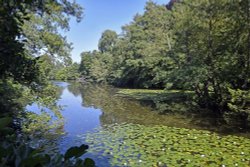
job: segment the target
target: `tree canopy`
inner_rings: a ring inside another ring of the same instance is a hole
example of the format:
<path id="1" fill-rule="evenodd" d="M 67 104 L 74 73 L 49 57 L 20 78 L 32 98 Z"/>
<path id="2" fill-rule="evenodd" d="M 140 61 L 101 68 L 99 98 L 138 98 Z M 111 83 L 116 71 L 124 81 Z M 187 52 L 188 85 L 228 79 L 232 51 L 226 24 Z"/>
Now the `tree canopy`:
<path id="1" fill-rule="evenodd" d="M 87 146 L 74 147 L 68 150 L 65 155 L 56 154 L 51 156 L 44 151 L 41 146 L 33 147 L 29 145 L 30 140 L 34 140 L 39 132 L 44 130 L 51 131 L 50 127 L 56 129 L 60 124 L 54 127 L 53 120 L 60 122 L 61 117 L 58 106 L 56 104 L 57 97 L 56 90 L 57 88 L 48 82 L 48 76 L 57 61 L 66 66 L 72 65 L 68 71 L 73 71 L 78 70 L 78 65 L 72 63 L 70 56 L 71 46 L 64 37 L 60 35 L 59 30 L 69 30 L 69 21 L 71 17 L 75 17 L 77 21 L 81 21 L 83 9 L 75 1 L 59 0 L 22 0 L 18 1 L 14 0 L 0 0 L 0 111 L 0 166 L 81 166 L 94 166 L 94 162 L 90 159 L 82 160 L 77 158 L 86 152 Z M 40 114 L 25 112 L 25 106 L 31 103 L 36 103 L 49 109 L 54 113 L 54 120 L 47 113 L 43 112 Z M 29 134 L 32 130 L 26 126 L 32 126 L 34 134 Z M 38 129 L 42 127 L 45 129 Z"/>
<path id="2" fill-rule="evenodd" d="M 109 30 L 105 31 L 100 40 L 99 51 L 89 52 L 88 55 L 82 54 L 82 61 L 80 67 L 81 74 L 88 78 L 103 78 L 100 80 L 117 86 L 135 88 L 160 88 L 189 90 L 194 91 L 196 95 L 194 100 L 200 107 L 208 109 L 212 111 L 216 114 L 221 114 L 228 111 L 232 111 L 240 114 L 249 113 L 249 101 L 250 73 L 249 66 L 250 60 L 249 54 L 250 34 L 249 27 L 250 21 L 249 1 L 236 1 L 224 0 L 219 3 L 215 0 L 206 1 L 194 0 L 184 0 L 180 1 L 171 1 L 167 6 L 163 5 L 158 5 L 153 2 L 148 2 L 142 15 L 137 14 L 131 23 L 122 27 L 123 31 L 120 35 L 116 35 L 112 36 L 107 34 L 116 34 Z M 98 72 L 98 77 L 94 75 Z M 105 41 L 114 41 L 112 42 L 103 42 Z"/>

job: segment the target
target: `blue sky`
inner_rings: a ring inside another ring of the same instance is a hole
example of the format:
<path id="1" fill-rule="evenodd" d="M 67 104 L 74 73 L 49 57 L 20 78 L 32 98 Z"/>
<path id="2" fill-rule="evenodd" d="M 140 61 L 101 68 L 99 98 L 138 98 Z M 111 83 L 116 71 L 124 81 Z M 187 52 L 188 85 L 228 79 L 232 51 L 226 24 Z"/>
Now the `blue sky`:
<path id="1" fill-rule="evenodd" d="M 120 34 L 122 26 L 129 23 L 132 21 L 133 17 L 136 13 L 143 13 L 145 4 L 148 0 L 77 0 L 75 1 L 84 7 L 84 18 L 80 23 L 76 23 L 75 19 L 70 20 L 70 31 L 66 33 L 68 41 L 73 43 L 74 48 L 72 52 L 72 57 L 75 62 L 80 62 L 80 53 L 84 51 L 88 51 L 92 50 L 97 49 L 98 41 L 101 36 L 102 32 L 106 30 L 106 29 L 110 29 L 115 31 Z M 170 0 L 152 0 L 158 4 L 166 4 Z"/>

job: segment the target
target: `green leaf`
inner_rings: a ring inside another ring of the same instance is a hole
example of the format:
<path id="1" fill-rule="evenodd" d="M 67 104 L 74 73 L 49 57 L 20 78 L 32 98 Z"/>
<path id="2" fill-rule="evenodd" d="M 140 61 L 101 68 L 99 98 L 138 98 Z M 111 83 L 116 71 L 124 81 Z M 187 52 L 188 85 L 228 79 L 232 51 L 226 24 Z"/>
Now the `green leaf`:
<path id="1" fill-rule="evenodd" d="M 84 145 L 82 145 L 79 147 L 73 147 L 69 148 L 65 154 L 64 158 L 67 160 L 68 159 L 69 159 L 73 157 L 77 158 L 81 156 L 85 153 L 86 153 L 86 151 L 88 148 L 88 146 L 83 144 Z"/>

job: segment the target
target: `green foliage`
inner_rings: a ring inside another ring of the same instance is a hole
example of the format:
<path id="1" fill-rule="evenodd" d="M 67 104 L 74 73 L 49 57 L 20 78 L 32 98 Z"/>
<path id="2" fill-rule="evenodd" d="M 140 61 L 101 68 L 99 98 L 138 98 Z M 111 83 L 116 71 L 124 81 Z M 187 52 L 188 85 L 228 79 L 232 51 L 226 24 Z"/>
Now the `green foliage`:
<path id="1" fill-rule="evenodd" d="M 73 63 L 66 66 L 63 66 L 55 70 L 54 71 L 54 72 L 51 77 L 52 79 L 59 80 L 75 80 L 79 78 L 80 76 L 79 71 L 78 73 L 79 68 L 79 64 L 75 63 Z"/>
<path id="2" fill-rule="evenodd" d="M 127 97 L 134 98 L 140 100 L 158 100 L 165 99 L 169 98 L 169 99 L 173 97 L 174 96 L 175 98 L 183 96 L 190 94 L 192 95 L 193 93 L 192 91 L 188 91 L 174 90 L 161 90 L 143 89 L 121 89 L 116 93 L 122 96 Z M 171 97 L 166 97 L 169 96 Z"/>
<path id="3" fill-rule="evenodd" d="M 114 63 L 113 68 L 110 75 L 112 76 L 111 83 L 119 86 L 138 87 L 142 88 L 159 87 L 164 87 L 164 82 L 163 77 L 167 76 L 166 69 L 171 68 L 172 60 L 166 55 L 171 47 L 171 43 L 169 27 L 169 22 L 168 22 L 170 14 L 165 8 L 164 6 L 157 5 L 152 2 L 148 2 L 146 5 L 144 14 L 135 16 L 133 22 L 128 25 L 123 27 L 123 35 L 115 48 L 113 54 L 114 59 Z"/>
<path id="4" fill-rule="evenodd" d="M 167 53 L 171 47 L 170 31 L 168 31 L 169 24 L 166 20 L 170 17 L 170 13 L 166 10 L 164 6 L 159 6 L 152 2 L 148 2 L 145 8 L 145 13 L 141 16 L 139 15 L 135 16 L 134 21 L 130 24 L 123 27 L 123 35 L 117 37 L 116 33 L 110 30 L 106 30 L 103 34 L 99 42 L 99 47 L 100 53 L 93 53 L 92 59 L 83 53 L 82 60 L 82 65 L 88 69 L 80 68 L 80 70 L 85 78 L 94 78 L 93 81 L 107 81 L 112 84 L 119 86 L 140 87 L 144 88 L 153 87 L 164 87 L 164 78 L 168 74 L 163 69 L 172 68 L 173 61 L 167 56 Z M 102 70 L 104 75 L 100 75 Z"/>
<path id="5" fill-rule="evenodd" d="M 141 15 L 136 15 L 131 23 L 122 27 L 123 31 L 117 38 L 114 32 L 108 30 L 104 32 L 100 40 L 100 52 L 96 51 L 83 56 L 80 70 L 84 78 L 90 78 L 91 81 L 98 82 L 107 82 L 110 84 L 121 87 L 138 88 L 161 88 L 185 90 L 190 90 L 196 93 L 192 102 L 203 109 L 207 109 L 220 116 L 227 112 L 249 113 L 249 101 L 248 97 L 250 85 L 250 32 L 248 27 L 250 26 L 249 1 L 238 1 L 223 0 L 219 3 L 215 0 L 207 1 L 193 0 L 184 0 L 169 4 L 172 10 L 167 10 L 164 6 L 158 5 L 152 2 L 148 2 L 145 7 L 145 12 Z M 105 60 L 107 52 L 110 56 Z"/>
<path id="6" fill-rule="evenodd" d="M 63 45 L 63 43 L 58 44 L 54 41 L 58 41 L 60 37 L 55 39 L 51 38 L 47 39 L 41 38 L 44 37 L 40 33 L 46 32 L 51 34 L 49 35 L 58 35 L 57 31 L 58 25 L 63 29 L 67 28 L 69 16 L 76 16 L 78 20 L 80 19 L 82 14 L 81 9 L 75 2 L 59 1 L 55 0 L 51 1 L 39 1 L 41 0 L 23 2 L 21 1 L 1 1 L 1 8 L 0 12 L 1 18 L 0 36 L 1 34 L 0 71 L 1 71 L 0 75 L 1 79 L 3 79 L 10 76 L 14 78 L 16 81 L 21 82 L 29 83 L 33 81 L 37 81 L 39 74 L 38 70 L 35 66 L 36 62 L 31 54 L 31 47 L 35 49 L 40 51 L 44 49 L 49 52 L 52 56 L 56 57 L 58 45 Z M 42 22 L 35 22 L 41 19 L 47 20 L 46 24 Z M 26 44 L 32 41 L 30 45 Z M 30 26 L 31 25 L 30 29 L 26 26 Z M 32 18 L 36 17 L 40 19 Z M 59 17 L 59 20 L 55 19 Z M 65 48 L 64 46 L 59 48 Z M 51 50 L 50 48 L 56 48 Z M 38 34 L 41 36 L 36 36 Z"/>
<path id="7" fill-rule="evenodd" d="M 42 109 L 41 108 L 40 114 L 26 111 L 21 113 L 13 119 L 12 113 L 1 113 L 0 124 L 0 158 L 1 156 L 0 166 L 24 166 L 22 167 L 31 166 L 89 166 L 90 163 L 93 167 L 94 162 L 89 159 L 84 160 L 77 158 L 86 153 L 86 144 L 80 147 L 72 153 L 76 156 L 70 159 L 65 159 L 64 156 L 57 153 L 53 151 L 52 153 L 45 152 L 44 147 L 49 143 L 42 144 L 40 141 L 41 137 L 44 140 L 49 140 L 55 137 L 55 134 L 59 135 L 60 130 L 64 123 L 60 112 L 58 107 L 55 103 L 59 97 L 55 97 L 56 93 L 55 90 L 56 87 L 51 85 L 44 88 L 40 90 L 38 98 L 31 95 L 32 90 L 28 88 L 24 89 L 24 94 L 16 100 L 19 105 L 23 104 L 25 106 L 29 102 L 35 99 L 38 105 L 46 107 L 50 109 L 54 114 L 49 113 Z M 15 127 L 23 129 L 21 132 L 16 132 Z M 71 153 L 67 150 L 67 154 Z"/>
<path id="8" fill-rule="evenodd" d="M 103 32 L 101 37 L 99 41 L 98 48 L 102 53 L 105 52 L 112 52 L 113 46 L 116 44 L 118 37 L 115 31 L 109 30 L 107 30 Z"/>
<path id="9" fill-rule="evenodd" d="M 178 114 L 183 113 L 193 112 L 197 110 L 191 103 L 194 96 L 194 92 L 190 91 L 172 90 L 161 90 L 141 89 L 120 89 L 117 93 L 118 96 L 134 99 L 140 100 L 140 101 L 148 103 L 152 105 L 156 111 L 163 114 L 164 113 L 180 113 Z"/>
<path id="10" fill-rule="evenodd" d="M 22 90 L 21 85 L 17 83 L 12 80 L 0 80 L 0 105 L 1 113 L 7 113 L 11 111 L 15 111 L 21 108 L 21 104 L 18 103 L 17 100 L 22 94 Z"/>
<path id="11" fill-rule="evenodd" d="M 63 155 L 57 154 L 52 156 L 48 154 L 44 153 L 44 151 L 42 150 L 30 148 L 28 145 L 20 144 L 23 141 L 16 141 L 16 145 L 10 144 L 8 140 L 1 144 L 0 148 L 0 152 L 1 160 L 0 165 L 8 167 L 9 166 L 31 167 L 44 166 L 53 166 L 58 167 L 62 166 L 75 167 L 94 167 L 95 163 L 91 159 L 87 158 L 84 160 L 78 158 L 68 159 L 64 159 L 65 155 Z M 82 154 L 86 153 L 79 150 L 74 153 L 79 156 L 84 155 Z"/>
<path id="12" fill-rule="evenodd" d="M 247 32 L 249 35 L 249 31 L 243 28 L 241 32 L 238 31 L 238 26 L 239 22 L 231 24 L 235 16 L 242 12 L 246 12 L 241 9 L 242 2 L 238 1 L 232 3 L 231 1 L 225 0 L 220 3 L 216 1 L 192 1 L 186 0 L 174 7 L 172 12 L 173 16 L 176 21 L 173 26 L 176 42 L 173 48 L 173 53 L 178 59 L 179 68 L 173 73 L 173 81 L 195 91 L 197 96 L 196 101 L 201 107 L 207 108 L 218 114 L 221 114 L 226 111 L 231 111 L 237 110 L 241 108 L 243 112 L 247 112 L 249 110 L 249 106 L 242 107 L 235 105 L 233 110 L 230 106 L 230 101 L 233 100 L 232 91 L 242 90 L 249 91 L 249 69 L 247 73 L 246 71 L 248 68 L 248 49 L 243 49 L 242 47 L 248 43 L 247 41 L 240 41 L 236 34 L 243 37 Z M 247 26 L 250 23 L 244 22 Z M 237 49 L 242 48 L 241 52 Z M 241 26 L 245 27 L 243 22 Z M 236 42 L 238 46 L 234 46 Z M 242 74 L 244 70 L 246 73 Z"/>
<path id="13" fill-rule="evenodd" d="M 82 145 L 79 147 L 72 147 L 66 151 L 64 158 L 66 159 L 66 160 L 74 157 L 77 158 L 81 156 L 82 154 L 86 153 L 86 151 L 88 148 L 88 146 L 83 144 L 84 145 Z"/>
<path id="14" fill-rule="evenodd" d="M 81 54 L 82 58 L 82 60 L 79 69 L 81 73 L 85 80 L 86 80 L 97 83 L 102 83 L 107 82 L 109 73 L 110 73 L 111 67 L 111 65 L 113 61 L 112 55 L 110 53 L 106 52 L 102 53 L 95 51 L 91 52 L 84 52 Z"/>
<path id="15" fill-rule="evenodd" d="M 58 30 L 65 31 L 69 30 L 69 21 L 70 17 L 75 17 L 78 22 L 82 20 L 82 14 L 83 10 L 81 6 L 75 2 L 61 1 L 49 1 L 47 2 L 43 2 L 43 6 L 47 8 L 47 10 L 41 14 L 34 13 L 30 12 L 27 16 L 29 19 L 24 21 L 22 28 L 22 32 L 25 38 L 24 45 L 29 54 L 34 56 L 39 57 L 44 55 L 44 53 L 48 56 L 50 56 L 51 60 L 54 61 L 59 58 L 66 64 L 71 62 L 70 54 L 72 47 L 70 43 L 68 43 L 66 37 L 61 35 Z"/>
<path id="16" fill-rule="evenodd" d="M 37 65 L 39 69 L 39 72 L 42 78 L 49 80 L 75 80 L 79 78 L 80 77 L 79 68 L 79 64 L 70 62 L 72 61 L 70 57 L 68 60 L 70 61 L 68 62 L 61 63 L 63 62 L 53 60 L 50 56 L 45 54 L 45 55 L 40 56 L 38 60 L 37 61 Z"/>
<path id="17" fill-rule="evenodd" d="M 42 129 L 38 129 L 30 134 L 33 135 L 28 135 L 24 133 L 16 133 L 13 127 L 13 117 L 0 117 L 0 156 L 1 160 L 0 162 L 0 166 L 18 166 L 22 167 L 49 166 L 84 166 L 88 167 L 91 166 L 95 166 L 93 161 L 88 158 L 85 161 L 77 158 L 81 156 L 86 153 L 86 149 L 88 149 L 88 146 L 84 145 L 77 147 L 69 149 L 64 156 L 53 152 L 53 154 L 49 154 L 45 152 L 42 147 L 34 147 L 29 144 L 30 140 L 34 140 L 35 133 L 38 133 L 38 131 L 47 130 L 51 130 L 47 128 L 40 130 Z M 31 119 L 37 123 L 33 126 L 37 126 L 39 122 L 38 121 Z M 43 124 L 45 125 L 46 120 L 43 120 Z M 37 145 L 40 143 L 36 143 Z M 50 120 L 52 119 L 47 119 Z"/>
<path id="18" fill-rule="evenodd" d="M 231 110 L 235 112 L 247 112 L 249 113 L 250 111 L 248 109 L 248 104 L 246 103 L 249 103 L 250 92 L 248 91 L 244 91 L 239 89 L 237 90 L 231 89 L 229 88 L 230 97 L 230 101 L 228 102 L 228 106 L 230 109 Z"/>
<path id="19" fill-rule="evenodd" d="M 44 130 L 51 130 L 51 117 L 44 112 L 39 116 L 33 113 L 27 113 L 23 112 L 26 105 L 36 102 L 37 104 L 52 110 L 56 116 L 60 119 L 60 115 L 58 111 L 58 107 L 55 103 L 57 94 L 54 87 L 46 81 L 52 73 L 52 69 L 56 59 L 61 58 L 60 62 L 64 62 L 67 66 L 71 61 L 70 56 L 71 45 L 67 43 L 66 38 L 60 35 L 58 29 L 65 30 L 69 29 L 68 22 L 71 17 L 76 17 L 79 22 L 82 16 L 82 9 L 77 3 L 61 0 L 31 0 L 19 1 L 11 0 L 7 1 L 1 0 L 0 3 L 0 88 L 0 135 L 0 166 L 19 166 L 23 167 L 30 166 L 87 166 L 89 162 L 93 166 L 93 162 L 89 159 L 83 160 L 74 158 L 73 160 L 65 160 L 63 156 L 58 154 L 48 155 L 42 148 L 32 147 L 28 144 L 33 138 L 38 131 L 38 127 Z M 67 70 L 70 75 L 79 69 L 75 64 Z M 26 132 L 33 133 L 32 135 L 25 134 L 25 128 L 26 126 Z M 79 150 L 78 155 L 86 153 Z M 21 123 L 23 123 L 23 132 L 21 129 Z"/>
<path id="20" fill-rule="evenodd" d="M 49 50 L 49 48 L 58 47 L 54 39 L 49 42 L 39 36 L 37 38 L 37 33 L 32 32 L 46 32 L 57 35 L 58 25 L 63 29 L 67 28 L 68 20 L 70 16 L 75 16 L 79 20 L 81 17 L 81 7 L 74 2 L 60 1 L 42 1 L 38 0 L 34 1 L 14 1 L 0 1 L 1 22 L 0 33 L 1 38 L 0 67 L 0 81 L 3 89 L 0 90 L 1 94 L 5 94 L 1 98 L 1 106 L 3 113 L 8 110 L 13 112 L 14 108 L 17 109 L 14 104 L 18 104 L 15 99 L 18 97 L 18 93 L 21 94 L 22 89 L 29 88 L 33 90 L 33 96 L 35 92 L 46 84 L 46 72 L 49 72 L 49 68 L 44 64 L 39 65 L 39 58 L 35 58 L 30 46 L 26 42 L 31 41 L 35 49 L 40 51 L 44 49 L 50 53 L 50 57 L 56 58 L 58 54 L 55 49 Z M 49 25 L 42 22 L 47 19 Z M 57 20 L 56 18 L 59 18 L 63 20 Z M 33 17 L 37 17 L 38 19 L 34 19 Z M 53 66 L 51 62 L 49 66 Z M 14 86 L 18 84 L 18 88 Z M 43 46 L 38 46 L 38 43 Z M 60 43 L 61 47 L 64 44 Z M 31 26 L 32 27 L 26 27 L 24 26 Z M 37 21 L 40 19 L 43 21 Z M 60 48 L 65 48 L 64 46 Z"/>
<path id="21" fill-rule="evenodd" d="M 81 55 L 81 61 L 80 65 L 79 70 L 84 77 L 90 77 L 90 70 L 92 63 L 92 58 L 93 60 L 92 53 L 90 52 L 82 52 Z"/>

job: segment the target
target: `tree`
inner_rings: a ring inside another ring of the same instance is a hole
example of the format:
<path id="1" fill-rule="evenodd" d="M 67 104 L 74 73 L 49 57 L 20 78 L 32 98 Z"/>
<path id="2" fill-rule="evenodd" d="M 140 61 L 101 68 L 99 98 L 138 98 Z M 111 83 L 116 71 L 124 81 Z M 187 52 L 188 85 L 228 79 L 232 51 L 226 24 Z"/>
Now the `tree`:
<path id="1" fill-rule="evenodd" d="M 83 77 L 89 81 L 100 83 L 102 82 L 106 82 L 111 69 L 110 70 L 113 59 L 111 54 L 106 52 L 102 53 L 98 51 L 95 51 L 91 52 L 84 52 L 81 54 L 82 56 L 81 64 L 79 69 Z"/>
<path id="2" fill-rule="evenodd" d="M 103 33 L 99 43 L 99 48 L 100 52 L 91 53 L 82 58 L 82 62 L 86 76 L 88 76 L 95 81 L 105 81 L 116 86 L 135 88 L 170 88 L 194 91 L 196 95 L 194 101 L 200 107 L 211 111 L 216 115 L 222 115 L 226 112 L 235 112 L 244 115 L 249 112 L 250 62 L 250 28 L 249 30 L 250 20 L 249 1 L 239 1 L 221 0 L 219 4 L 217 0 L 172 0 L 167 7 L 172 10 L 167 10 L 166 6 L 158 5 L 152 2 L 148 2 L 145 7 L 145 13 L 136 15 L 131 23 L 122 27 L 123 31 L 117 38 L 109 34 L 114 34 L 108 30 Z"/>
<path id="3" fill-rule="evenodd" d="M 171 10 L 173 6 L 175 3 L 181 1 L 179 0 L 170 0 L 168 4 L 166 6 L 167 9 L 170 10 Z"/>
<path id="4" fill-rule="evenodd" d="M 71 64 L 66 66 L 62 65 L 61 67 L 56 70 L 54 70 L 54 79 L 59 80 L 75 80 L 79 78 L 80 77 L 80 73 L 78 72 L 79 68 L 79 64 L 75 63 L 73 63 Z"/>
<path id="5" fill-rule="evenodd" d="M 45 54 L 49 55 L 53 59 L 51 60 L 61 59 L 67 63 L 71 61 L 70 55 L 70 51 L 72 50 L 71 44 L 67 42 L 67 39 L 60 34 L 59 31 L 66 31 L 70 29 L 68 24 L 69 16 L 64 12 L 68 7 L 72 15 L 76 17 L 77 21 L 81 20 L 82 11 L 82 7 L 74 2 L 72 4 L 68 3 L 62 4 L 54 2 L 48 6 L 49 10 L 53 11 L 53 13 L 46 13 L 46 12 L 41 15 L 33 13 L 30 13 L 26 16 L 30 18 L 28 20 L 24 20 L 24 24 L 22 26 L 23 33 L 23 37 L 25 40 L 24 44 L 26 49 L 29 53 L 31 55 L 38 57 Z"/>
<path id="6" fill-rule="evenodd" d="M 81 74 L 81 75 L 85 77 L 90 76 L 90 68 L 92 64 L 93 56 L 92 58 L 92 53 L 90 52 L 82 52 L 81 55 L 81 60 L 79 70 Z"/>
<path id="7" fill-rule="evenodd" d="M 80 147 L 70 148 L 65 155 L 59 155 L 52 157 L 38 149 L 31 148 L 27 143 L 26 135 L 20 131 L 20 121 L 17 117 L 18 114 L 25 115 L 24 108 L 28 103 L 35 102 L 43 105 L 48 108 L 51 106 L 55 108 L 54 87 L 47 84 L 46 79 L 41 73 L 50 71 L 50 68 L 40 68 L 41 59 L 34 57 L 33 53 L 39 53 L 43 48 L 51 57 L 55 57 L 62 51 L 56 52 L 60 45 L 63 47 L 67 45 L 65 41 L 57 32 L 57 23 L 62 23 L 66 27 L 71 16 L 81 19 L 82 10 L 75 2 L 71 2 L 64 0 L 24 0 L 20 1 L 10 0 L 8 1 L 0 0 L 0 89 L 0 107 L 1 111 L 0 116 L 0 143 L 1 153 L 0 166 L 57 166 L 75 166 L 94 166 L 93 161 L 89 159 L 85 161 L 76 158 L 82 155 L 87 148 L 85 144 Z M 43 60 L 46 61 L 47 55 L 43 53 L 36 56 L 44 55 Z M 34 50 L 30 49 L 33 41 L 34 45 Z M 36 34 L 43 34 L 44 36 L 37 37 Z M 71 162 L 70 158 L 74 158 L 75 162 Z M 26 116 L 25 121 L 29 120 Z M 29 24 L 35 27 L 29 27 Z M 43 22 L 35 22 L 39 20 Z M 18 132 L 14 131 L 18 128 Z M 45 25 L 45 20 L 48 21 Z M 56 19 L 63 19 L 59 21 Z M 24 151 L 26 153 L 21 155 Z M 27 28 L 25 32 L 24 28 Z M 30 135 L 28 138 L 31 139 Z M 67 48 L 62 50 L 67 50 Z"/>
<path id="8" fill-rule="evenodd" d="M 170 12 L 166 10 L 165 6 L 157 5 L 152 2 L 147 2 L 145 9 L 145 13 L 142 15 L 136 15 L 133 22 L 128 25 L 123 27 L 123 36 L 115 47 L 113 54 L 115 58 L 114 57 L 115 63 L 121 62 L 116 65 L 117 69 L 112 69 L 118 73 L 120 73 L 120 79 L 116 78 L 116 83 L 119 83 L 118 86 L 125 86 L 146 88 L 153 87 L 163 87 L 165 84 L 165 78 L 167 74 L 167 69 L 171 67 L 172 62 L 171 58 L 167 54 L 170 49 L 172 44 L 171 35 L 171 31 L 169 30 L 170 22 L 168 22 L 170 16 Z"/>
<path id="9" fill-rule="evenodd" d="M 81 9 L 76 3 L 72 3 L 67 1 L 59 1 L 55 0 L 51 1 L 45 1 L 43 2 L 38 0 L 30 2 L 14 1 L 1 1 L 1 28 L 0 32 L 1 36 L 1 43 L 3 44 L 0 49 L 1 51 L 0 59 L 1 57 L 0 68 L 1 72 L 0 75 L 2 79 L 10 76 L 14 78 L 18 82 L 24 81 L 25 82 L 30 82 L 35 79 L 38 74 L 38 71 L 35 66 L 35 59 L 28 53 L 31 53 L 31 41 L 35 43 L 35 50 L 37 51 L 43 48 L 48 48 L 45 49 L 55 53 L 57 46 L 62 44 L 62 42 L 56 43 L 60 37 L 58 35 L 57 30 L 57 26 L 61 26 L 61 28 L 67 28 L 68 20 L 70 15 L 75 16 L 79 19 L 81 18 Z M 38 38 L 35 34 L 41 35 L 41 33 L 45 33 L 43 38 Z M 28 24 L 33 25 L 33 28 L 29 27 Z M 25 32 L 23 28 L 28 28 Z M 42 43 L 42 46 L 38 45 L 38 43 Z M 29 50 L 25 49 L 24 44 Z M 53 54 L 54 57 L 57 54 Z M 57 17 L 59 21 L 56 19 Z M 45 25 L 46 19 L 47 21 Z"/>
<path id="10" fill-rule="evenodd" d="M 102 53 L 105 52 L 112 52 L 112 49 L 113 47 L 116 43 L 118 36 L 115 31 L 110 30 L 106 30 L 103 32 L 98 44 L 98 48 Z"/>
<path id="11" fill-rule="evenodd" d="M 236 33 L 241 36 L 245 33 L 238 34 L 239 30 L 235 28 L 238 23 L 231 25 L 235 23 L 234 18 L 236 13 L 232 12 L 233 6 L 237 6 L 237 2 L 233 4 L 229 0 L 224 0 L 219 3 L 215 0 L 205 1 L 191 1 L 187 0 L 175 5 L 173 11 L 173 15 L 175 22 L 173 28 L 175 31 L 175 37 L 176 41 L 173 52 L 175 55 L 179 67 L 174 74 L 175 81 L 195 91 L 197 96 L 197 102 L 200 106 L 211 110 L 216 114 L 222 114 L 226 111 L 233 111 L 237 108 L 235 105 L 233 110 L 231 104 L 233 98 L 235 100 L 238 88 L 241 95 L 242 95 L 243 83 L 246 83 L 248 79 L 247 75 L 242 75 L 242 71 L 246 72 L 247 64 L 247 55 L 247 49 L 241 49 L 242 54 L 244 55 L 240 56 L 237 47 L 240 45 L 234 45 L 239 42 L 239 38 L 235 38 L 234 33 Z M 239 102 L 240 112 L 245 112 L 248 110 L 246 104 L 246 98 L 244 100 L 238 96 Z M 242 64 L 243 61 L 246 62 Z"/>

